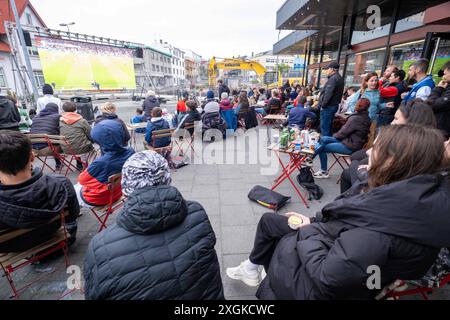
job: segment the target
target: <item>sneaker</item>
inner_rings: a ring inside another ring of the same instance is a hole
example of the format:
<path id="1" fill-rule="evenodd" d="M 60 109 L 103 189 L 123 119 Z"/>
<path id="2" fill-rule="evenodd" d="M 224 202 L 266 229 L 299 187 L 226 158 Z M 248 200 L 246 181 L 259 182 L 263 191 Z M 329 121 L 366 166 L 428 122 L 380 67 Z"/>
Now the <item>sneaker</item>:
<path id="1" fill-rule="evenodd" d="M 319 171 L 315 173 L 314 173 L 313 177 L 317 179 L 329 179 L 330 177 L 329 173 L 321 170 Z"/>
<path id="2" fill-rule="evenodd" d="M 249 273 L 247 272 L 245 267 L 246 261 L 242 263 L 241 262 L 240 266 L 233 268 L 228 268 L 226 271 L 227 276 L 232 279 L 234 280 L 238 280 L 242 281 L 247 285 L 252 287 L 256 287 L 260 284 L 259 277 L 259 273 L 256 271 Z"/>

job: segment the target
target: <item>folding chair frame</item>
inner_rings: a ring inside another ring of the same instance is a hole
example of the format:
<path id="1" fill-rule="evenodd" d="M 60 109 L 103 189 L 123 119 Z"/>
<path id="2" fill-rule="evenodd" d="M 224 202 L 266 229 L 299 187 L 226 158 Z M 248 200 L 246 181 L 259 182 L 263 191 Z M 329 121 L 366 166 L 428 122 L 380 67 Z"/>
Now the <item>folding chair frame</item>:
<path id="1" fill-rule="evenodd" d="M 335 160 L 331 166 L 329 167 L 328 171 L 331 172 L 331 171 L 337 164 L 344 170 L 350 167 L 351 163 L 350 161 L 350 163 L 346 160 L 351 156 L 349 155 L 348 155 L 332 153 L 332 157 L 333 156 Z M 341 162 L 342 159 L 345 163 L 345 165 L 344 166 Z"/>
<path id="2" fill-rule="evenodd" d="M 110 216 L 117 210 L 121 208 L 124 204 L 126 197 L 122 196 L 117 202 L 113 202 L 113 198 L 114 192 L 116 188 L 120 187 L 122 175 L 121 174 L 117 174 L 109 177 L 108 182 L 109 202 L 106 206 L 96 207 L 90 208 L 90 210 L 94 215 L 99 222 L 100 223 L 100 227 L 98 232 L 100 232 L 107 228 L 107 222 Z"/>
<path id="3" fill-rule="evenodd" d="M 179 132 L 182 131 L 183 135 L 175 133 L 177 132 L 176 130 L 173 134 L 174 139 L 173 140 L 177 147 L 177 150 L 175 154 L 182 156 L 182 155 L 186 154 L 189 149 L 191 150 L 194 156 L 196 156 L 195 147 L 194 149 L 195 135 L 195 124 L 186 124 L 186 126 L 178 131 Z M 183 148 L 183 144 L 186 140 L 188 144 L 187 148 Z M 194 130 L 192 136 L 189 131 L 189 130 Z M 183 141 L 181 143 L 179 138 L 180 138 L 183 137 Z"/>
<path id="4" fill-rule="evenodd" d="M 395 291 L 397 288 L 402 286 L 406 284 L 406 282 L 402 281 L 401 280 L 400 285 L 394 287 L 391 291 L 386 294 L 386 298 L 392 298 L 398 300 L 400 297 L 409 296 L 420 294 L 424 300 L 429 300 L 429 299 L 428 295 L 432 294 L 437 290 L 438 290 L 446 285 L 450 283 L 450 275 L 447 275 L 441 282 L 438 288 L 418 287 L 417 287 L 413 289 L 402 291 Z"/>
<path id="5" fill-rule="evenodd" d="M 12 273 L 41 259 L 59 250 L 63 250 L 66 269 L 70 265 L 68 255 L 68 242 L 69 236 L 65 224 L 65 216 L 68 214 L 64 209 L 60 214 L 49 222 L 50 224 L 60 219 L 61 223 L 61 228 L 58 232 L 62 230 L 64 237 L 62 240 L 57 240 L 52 239 L 44 243 L 42 243 L 24 252 L 27 254 L 32 254 L 31 259 L 27 256 L 21 257 L 25 254 L 22 252 L 6 254 L 7 260 L 3 262 L 0 259 L 0 265 L 3 272 L 3 277 L 6 277 L 9 284 L 12 290 L 13 294 L 10 298 L 20 299 L 20 293 L 21 293 L 34 284 L 39 281 L 50 276 L 48 275 L 41 277 L 21 288 L 17 290 L 12 277 Z M 27 233 L 33 229 L 27 230 L 19 230 L 3 232 L 0 238 L 4 237 L 6 241 L 10 240 Z M 0 258 L 4 258 L 1 255 Z"/>

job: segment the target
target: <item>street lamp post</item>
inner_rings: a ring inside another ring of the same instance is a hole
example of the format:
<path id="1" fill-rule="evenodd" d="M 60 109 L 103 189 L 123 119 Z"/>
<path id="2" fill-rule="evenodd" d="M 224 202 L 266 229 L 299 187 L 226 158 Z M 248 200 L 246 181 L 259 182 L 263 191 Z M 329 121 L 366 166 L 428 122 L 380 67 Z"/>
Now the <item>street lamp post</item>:
<path id="1" fill-rule="evenodd" d="M 69 33 L 70 33 L 70 29 L 69 26 L 71 26 L 75 25 L 75 22 L 72 22 L 68 23 L 61 23 L 60 26 L 65 27 L 67 27 Z"/>

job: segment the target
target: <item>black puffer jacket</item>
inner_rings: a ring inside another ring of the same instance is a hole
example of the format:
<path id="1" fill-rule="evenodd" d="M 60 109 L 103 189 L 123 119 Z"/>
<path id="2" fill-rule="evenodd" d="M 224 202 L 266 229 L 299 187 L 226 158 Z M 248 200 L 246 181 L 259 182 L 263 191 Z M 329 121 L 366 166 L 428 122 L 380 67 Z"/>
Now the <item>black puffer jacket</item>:
<path id="1" fill-rule="evenodd" d="M 369 290 L 367 285 L 370 275 L 367 270 L 372 266 L 379 266 L 381 270 L 381 288 L 396 280 L 419 279 L 427 272 L 437 257 L 441 248 L 450 246 L 450 179 L 441 175 L 426 175 L 380 187 L 364 194 L 360 194 L 363 184 L 355 185 L 351 190 L 323 209 L 323 221 L 314 223 L 288 235 L 280 241 L 273 255 L 267 277 L 262 284 L 257 294 L 260 299 L 296 299 L 300 300 L 315 299 L 372 299 L 378 292 Z"/>
<path id="2" fill-rule="evenodd" d="M 203 127 L 202 129 L 204 133 L 209 130 L 214 129 L 216 129 L 220 131 L 224 134 L 225 134 L 227 127 L 225 120 L 224 120 L 219 112 L 216 112 L 212 113 L 208 113 L 203 115 L 202 117 L 202 121 Z"/>
<path id="3" fill-rule="evenodd" d="M 42 171 L 36 169 L 31 179 L 19 185 L 11 186 L 4 186 L 0 184 L 0 229 L 27 229 L 34 228 L 47 223 L 60 213 L 63 208 L 67 207 L 69 214 L 66 218 L 72 237 L 75 237 L 76 231 L 76 224 L 74 224 L 79 214 L 80 210 L 76 194 L 70 180 L 62 176 L 56 175 L 43 175 Z M 0 245 L 0 252 L 8 252 L 25 250 L 30 248 L 49 239 L 60 226 L 60 222 L 39 228 L 23 237 L 21 237 Z"/>
<path id="4" fill-rule="evenodd" d="M 445 89 L 441 87 L 436 87 L 432 92 L 427 102 L 431 105 L 436 117 L 438 125 L 438 129 L 442 130 L 449 139 L 450 137 L 450 85 Z"/>
<path id="5" fill-rule="evenodd" d="M 177 189 L 168 186 L 148 187 L 134 192 L 128 200 L 115 225 L 94 237 L 87 251 L 84 268 L 86 298 L 93 300 L 208 300 L 219 300 L 224 299 L 218 259 L 215 251 L 216 237 L 205 212 L 200 204 L 193 202 L 186 202 Z"/>
<path id="6" fill-rule="evenodd" d="M 5 97 L 0 96 L 0 130 L 19 130 L 19 124 L 21 120 L 20 114 L 17 108 L 12 101 Z"/>
<path id="7" fill-rule="evenodd" d="M 369 137 L 371 122 L 368 112 L 363 112 L 361 113 L 357 113 L 349 117 L 346 123 L 339 132 L 334 135 L 334 137 L 343 143 L 347 147 L 353 151 L 361 150 L 368 141 Z"/>
<path id="8" fill-rule="evenodd" d="M 148 120 L 152 119 L 151 118 L 151 113 L 154 108 L 159 107 L 160 107 L 160 103 L 157 97 L 153 96 L 148 96 L 143 103 L 142 108 L 147 119 Z"/>

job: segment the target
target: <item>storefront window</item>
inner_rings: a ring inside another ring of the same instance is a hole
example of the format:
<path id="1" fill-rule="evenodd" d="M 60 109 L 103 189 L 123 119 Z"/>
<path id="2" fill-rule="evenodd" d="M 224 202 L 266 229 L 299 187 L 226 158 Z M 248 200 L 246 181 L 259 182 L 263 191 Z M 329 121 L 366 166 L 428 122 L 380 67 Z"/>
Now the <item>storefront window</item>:
<path id="1" fill-rule="evenodd" d="M 386 3 L 385 5 L 381 5 L 381 19 L 379 27 L 375 27 L 371 25 L 373 13 L 365 13 L 361 14 L 356 17 L 354 30 L 353 32 L 351 44 L 353 45 L 357 44 L 389 35 L 392 19 L 393 7 Z"/>
<path id="2" fill-rule="evenodd" d="M 408 72 L 410 65 L 420 59 L 423 51 L 424 41 L 416 41 L 418 42 L 409 43 L 395 46 L 391 47 L 391 53 L 389 61 L 389 64 L 394 65 L 400 68 L 406 72 Z"/>
<path id="3" fill-rule="evenodd" d="M 348 60 L 346 76 L 345 81 L 347 86 L 353 86 L 360 87 L 362 82 L 362 75 L 366 74 L 370 72 L 375 72 L 381 75 L 384 58 L 386 53 L 386 49 L 377 50 L 368 52 L 349 55 Z"/>

